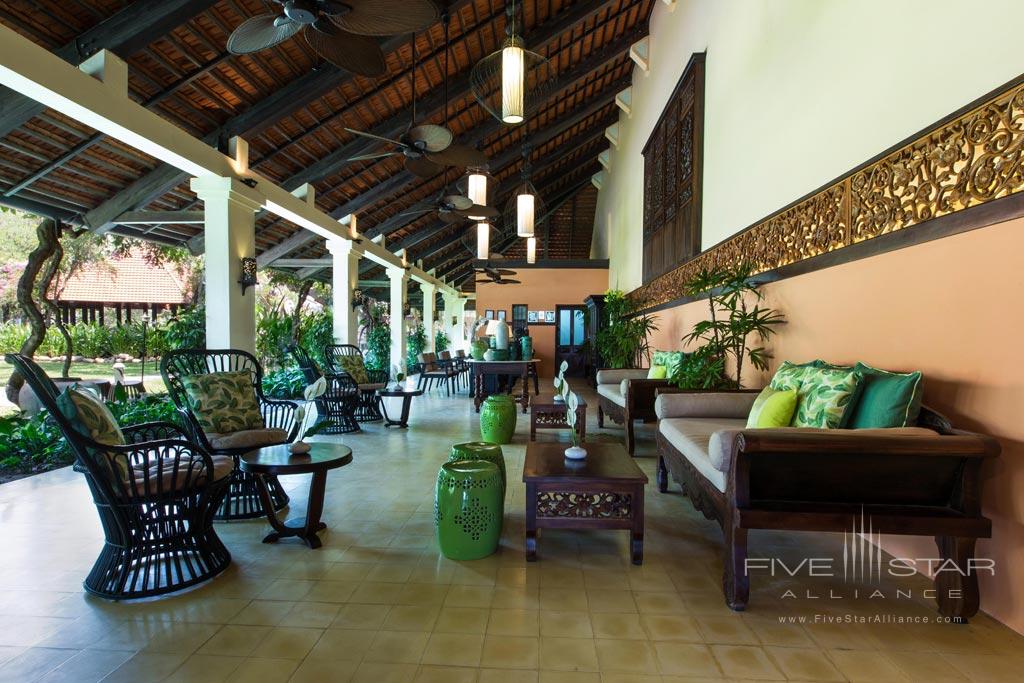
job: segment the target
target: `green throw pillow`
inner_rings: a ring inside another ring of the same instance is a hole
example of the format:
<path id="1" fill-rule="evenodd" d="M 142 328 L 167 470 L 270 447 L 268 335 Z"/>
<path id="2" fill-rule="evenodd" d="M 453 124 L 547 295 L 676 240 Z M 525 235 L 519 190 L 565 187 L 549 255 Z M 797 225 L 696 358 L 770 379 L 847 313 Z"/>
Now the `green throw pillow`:
<path id="1" fill-rule="evenodd" d="M 682 361 L 686 354 L 681 351 L 656 351 L 651 354 L 651 366 L 662 366 L 666 368 L 666 377 L 671 377 L 676 374 Z"/>
<path id="2" fill-rule="evenodd" d="M 748 428 L 776 428 L 789 426 L 796 410 L 798 399 L 798 393 L 797 389 L 781 390 L 775 390 L 767 386 L 757 397 L 751 409 L 746 426 Z"/>
<path id="3" fill-rule="evenodd" d="M 365 384 L 369 383 L 369 377 L 362 357 L 358 355 L 350 355 L 348 356 L 342 356 L 336 359 L 339 369 L 349 374 L 356 384 Z"/>
<path id="4" fill-rule="evenodd" d="M 804 427 L 832 429 L 845 427 L 852 414 L 852 408 L 855 404 L 862 377 L 861 373 L 854 370 L 850 371 L 838 368 L 822 368 L 805 368 L 798 390 L 798 406 L 791 425 L 797 427 Z"/>
<path id="5" fill-rule="evenodd" d="M 921 409 L 923 377 L 921 372 L 896 373 L 878 369 L 859 362 L 855 367 L 863 376 L 863 386 L 852 413 L 849 426 L 856 429 L 869 428 L 884 428 L 913 426 L 916 422 Z"/>
<path id="6" fill-rule="evenodd" d="M 125 445 L 126 440 L 115 418 L 103 400 L 91 392 L 74 385 L 64 389 L 56 400 L 58 409 L 76 431 L 98 443 L 106 445 Z M 128 464 L 126 455 L 107 452 L 107 472 L 115 483 L 127 481 Z"/>
<path id="7" fill-rule="evenodd" d="M 652 365 L 649 370 L 647 375 L 648 379 L 665 379 L 667 376 L 667 370 L 666 366 L 662 365 Z"/>
<path id="8" fill-rule="evenodd" d="M 182 377 L 182 382 L 188 397 L 190 406 L 204 432 L 224 434 L 253 429 L 263 429 L 265 425 L 249 372 L 240 371 L 236 372 L 224 372 Z"/>

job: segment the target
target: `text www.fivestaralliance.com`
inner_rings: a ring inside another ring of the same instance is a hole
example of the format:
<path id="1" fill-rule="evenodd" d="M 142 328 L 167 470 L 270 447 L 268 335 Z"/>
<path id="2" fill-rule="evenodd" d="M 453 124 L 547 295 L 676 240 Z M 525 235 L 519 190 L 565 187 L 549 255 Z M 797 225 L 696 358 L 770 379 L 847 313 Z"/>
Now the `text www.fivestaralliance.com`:
<path id="1" fill-rule="evenodd" d="M 849 614 L 841 615 L 821 614 L 807 615 L 779 616 L 777 621 L 782 624 L 918 624 L 947 623 L 955 622 L 955 618 L 940 616 L 914 616 L 890 614 L 861 615 Z"/>

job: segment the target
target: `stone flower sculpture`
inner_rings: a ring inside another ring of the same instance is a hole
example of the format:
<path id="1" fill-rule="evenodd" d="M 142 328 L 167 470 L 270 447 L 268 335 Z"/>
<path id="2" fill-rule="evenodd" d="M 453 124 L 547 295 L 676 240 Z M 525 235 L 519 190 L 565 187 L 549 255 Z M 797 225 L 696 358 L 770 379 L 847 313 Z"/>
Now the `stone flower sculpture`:
<path id="1" fill-rule="evenodd" d="M 569 388 L 569 384 L 564 380 L 564 373 L 568 368 L 567 363 L 563 361 L 559 374 L 555 381 L 555 385 L 561 399 L 566 405 L 566 422 L 569 426 L 572 446 L 565 450 L 565 457 L 570 460 L 581 460 L 586 458 L 587 452 L 579 443 L 579 438 L 577 428 L 577 411 L 579 407 L 579 396 Z"/>
<path id="2" fill-rule="evenodd" d="M 298 433 L 300 438 L 289 447 L 293 454 L 301 454 L 309 452 L 311 445 L 303 440 L 304 439 L 315 434 L 317 430 L 313 426 L 307 427 L 312 411 L 310 407 L 316 400 L 326 392 L 327 384 L 324 377 L 320 377 L 314 382 L 306 387 L 303 393 L 304 403 L 298 410 L 296 416 L 300 426 Z"/>

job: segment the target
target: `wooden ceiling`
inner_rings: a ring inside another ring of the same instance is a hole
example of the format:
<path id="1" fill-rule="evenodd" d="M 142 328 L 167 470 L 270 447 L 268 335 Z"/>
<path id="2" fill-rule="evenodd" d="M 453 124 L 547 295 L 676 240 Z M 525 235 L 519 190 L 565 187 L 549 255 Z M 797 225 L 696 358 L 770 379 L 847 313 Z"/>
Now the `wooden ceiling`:
<path id="1" fill-rule="evenodd" d="M 409 257 L 471 286 L 469 224 L 446 225 L 433 214 L 416 217 L 400 215 L 416 202 L 436 196 L 460 177 L 460 168 L 427 180 L 405 172 L 400 158 L 353 162 L 347 159 L 378 147 L 343 130 L 349 126 L 394 138 L 408 127 L 415 98 L 418 122 L 444 123 L 445 40 L 441 21 L 417 35 L 417 93 L 412 93 L 412 47 L 409 35 L 381 39 L 388 72 L 378 79 L 355 76 L 322 61 L 302 40 L 294 39 L 254 55 L 232 56 L 224 49 L 229 33 L 245 19 L 280 7 L 267 0 L 26 0 L 0 5 L 1 22 L 76 64 L 105 46 L 130 64 L 130 96 L 189 132 L 222 149 L 234 134 L 249 140 L 251 167 L 289 190 L 312 182 L 318 207 L 336 217 L 357 213 L 362 231 L 370 236 L 385 234 L 389 249 L 407 248 Z M 450 0 L 447 124 L 458 140 L 486 152 L 493 181 L 489 202 L 501 210 L 522 176 L 524 144 L 528 145 L 532 180 L 550 211 L 550 234 L 539 228 L 540 252 L 552 258 L 585 258 L 589 253 L 596 193 L 587 181 L 598 170 L 597 155 L 607 147 L 602 131 L 617 119 L 614 95 L 628 85 L 632 68 L 627 50 L 645 34 L 653 0 L 526 0 L 521 4 L 522 32 L 528 46 L 550 59 L 558 71 L 552 95 L 522 127 L 503 127 L 478 104 L 468 89 L 471 66 L 499 47 L 505 36 L 506 3 L 495 0 Z M 0 90 L 0 201 L 100 230 L 201 249 L 201 224 L 121 225 L 115 220 L 130 210 L 174 211 L 202 209 L 181 172 L 13 92 Z M 257 250 L 264 265 L 277 258 L 323 258 L 324 241 L 288 222 L 266 214 L 257 221 Z M 493 249 L 523 257 L 523 245 L 496 226 Z M 363 259 L 363 277 L 376 277 L 374 263 Z M 323 278 L 327 273 L 309 268 L 300 274 Z"/>

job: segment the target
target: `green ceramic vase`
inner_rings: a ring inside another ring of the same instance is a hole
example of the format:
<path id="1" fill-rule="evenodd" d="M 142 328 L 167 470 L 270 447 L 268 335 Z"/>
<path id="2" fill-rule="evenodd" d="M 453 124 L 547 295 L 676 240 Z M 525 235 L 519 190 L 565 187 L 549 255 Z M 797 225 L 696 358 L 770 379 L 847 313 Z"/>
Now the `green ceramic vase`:
<path id="1" fill-rule="evenodd" d="M 445 463 L 438 473 L 435 500 L 435 525 L 440 550 L 447 558 L 457 560 L 475 560 L 493 554 L 499 545 L 503 514 L 503 502 L 500 473 L 496 464 L 478 459 Z"/>
<path id="2" fill-rule="evenodd" d="M 510 395 L 504 394 L 497 394 L 486 398 L 481 409 L 480 418 L 481 440 L 495 444 L 507 444 L 511 442 L 516 427 L 517 409 L 514 399 Z"/>
<path id="3" fill-rule="evenodd" d="M 521 356 L 523 360 L 531 360 L 533 357 L 533 341 L 531 336 L 525 336 L 520 339 L 521 349 Z"/>
<path id="4" fill-rule="evenodd" d="M 471 347 L 471 355 L 474 360 L 484 360 L 484 355 L 489 348 L 488 341 L 481 339 L 473 340 Z"/>
<path id="5" fill-rule="evenodd" d="M 452 446 L 449 457 L 449 462 L 469 460 L 480 460 L 492 462 L 499 468 L 503 494 L 507 486 L 507 479 L 505 463 L 501 446 L 497 444 L 484 441 L 476 441 L 456 444 Z"/>

